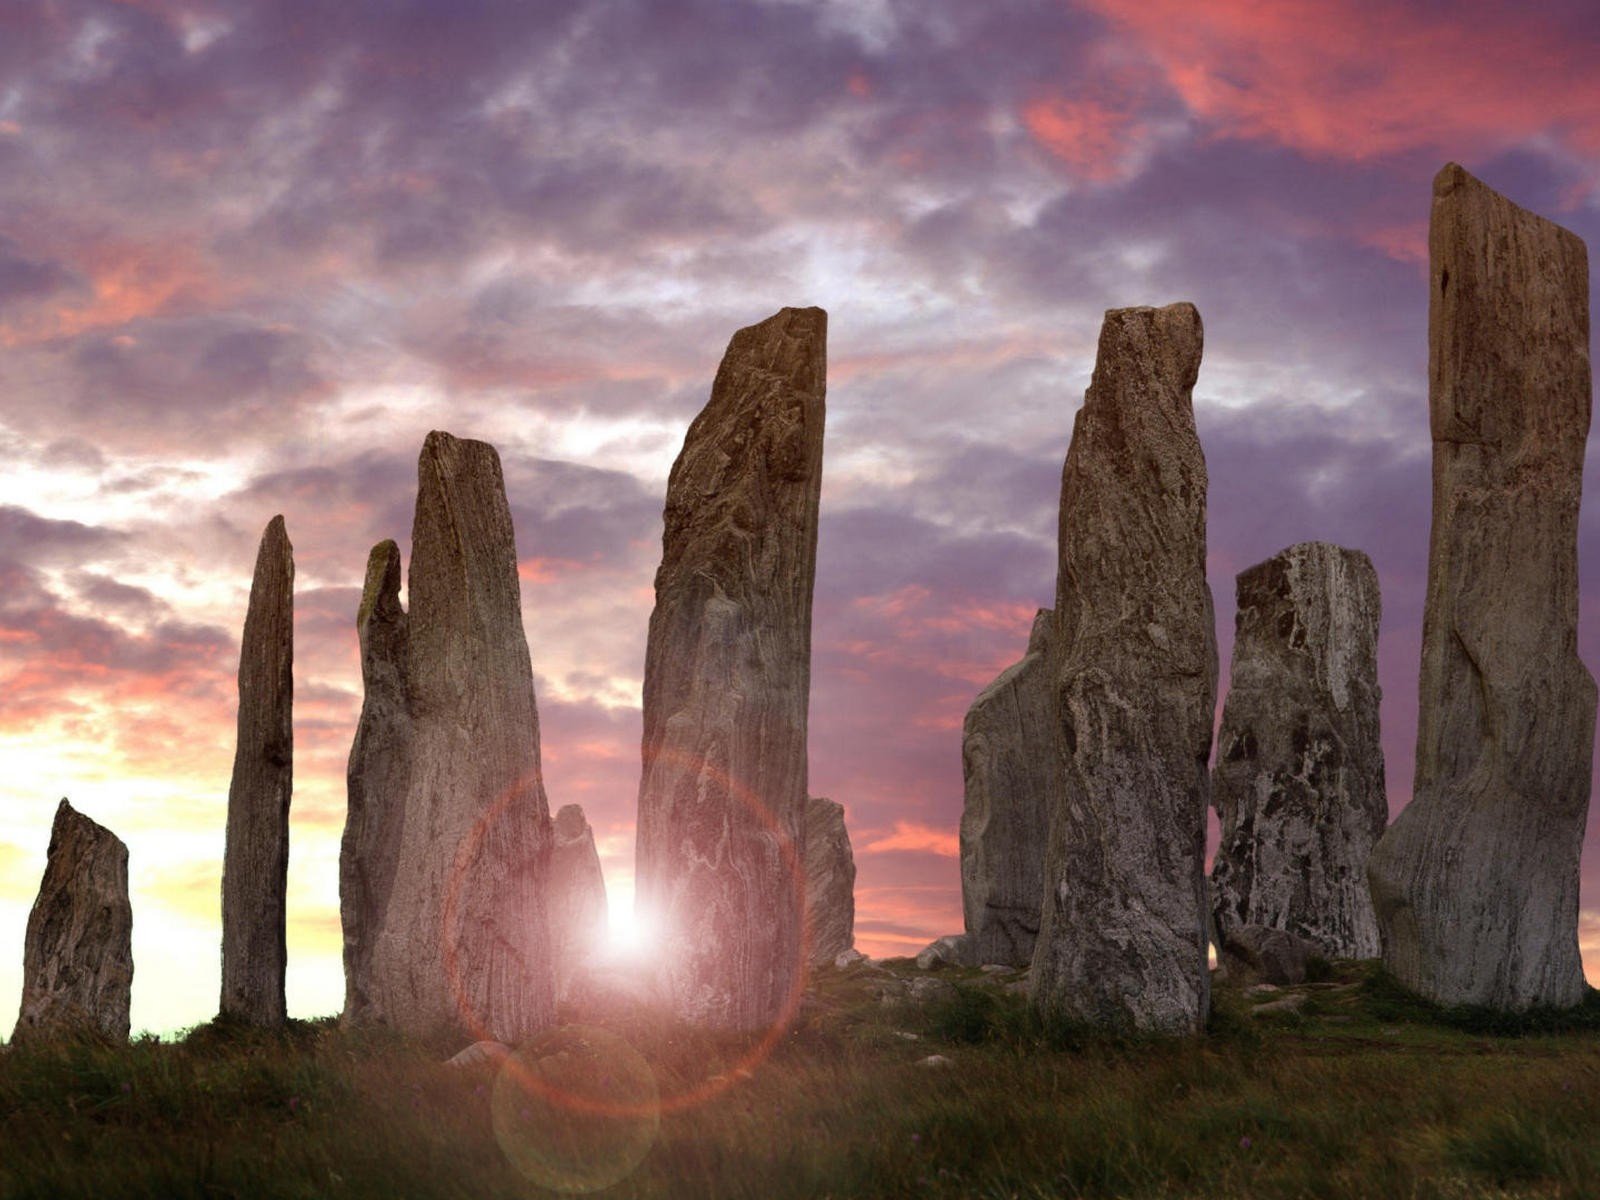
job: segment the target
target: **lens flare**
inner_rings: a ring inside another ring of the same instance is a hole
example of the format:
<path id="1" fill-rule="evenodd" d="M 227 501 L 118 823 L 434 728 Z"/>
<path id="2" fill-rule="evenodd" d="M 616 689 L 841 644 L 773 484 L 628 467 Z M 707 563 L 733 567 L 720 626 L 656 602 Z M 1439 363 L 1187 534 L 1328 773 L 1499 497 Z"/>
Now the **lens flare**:
<path id="1" fill-rule="evenodd" d="M 569 1194 L 595 1192 L 618 1183 L 634 1172 L 653 1144 L 660 1126 L 659 1090 L 653 1071 L 643 1057 L 620 1037 L 600 1028 L 575 1025 L 548 1031 L 525 1044 L 503 1062 L 492 1095 L 492 1121 L 496 1139 L 507 1158 L 524 1177 L 542 1187 Z"/>

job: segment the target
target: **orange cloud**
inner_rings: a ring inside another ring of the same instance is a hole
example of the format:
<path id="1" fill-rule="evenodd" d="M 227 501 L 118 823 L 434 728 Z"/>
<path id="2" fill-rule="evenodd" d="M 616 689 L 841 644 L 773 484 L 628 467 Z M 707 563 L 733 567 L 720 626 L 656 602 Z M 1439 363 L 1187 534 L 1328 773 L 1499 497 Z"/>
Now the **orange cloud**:
<path id="1" fill-rule="evenodd" d="M 1085 179 L 1100 182 L 1115 180 L 1127 174 L 1130 148 L 1136 142 L 1143 127 L 1130 113 L 1107 107 L 1094 100 L 1085 98 L 1072 99 L 1044 97 L 1027 104 L 1021 113 L 1023 124 L 1043 146 Z"/>
<path id="2" fill-rule="evenodd" d="M 1466 149 L 1487 149 L 1550 133 L 1579 149 L 1600 147 L 1600 76 L 1593 71 L 1587 45 L 1539 22 L 1530 10 L 1510 7 L 1451 18 L 1397 4 L 1341 0 L 1224 0 L 1199 6 L 1183 0 L 1082 0 L 1145 49 L 1189 108 L 1223 136 L 1273 141 L 1313 157 L 1357 162 L 1421 148 L 1460 157 Z M 1083 153 L 1090 154 L 1106 129 L 1087 120 Z"/>
<path id="3" fill-rule="evenodd" d="M 875 854 L 899 851 L 904 852 L 930 853 L 942 857 L 955 858 L 959 856 L 959 836 L 953 831 L 915 821 L 897 820 L 891 833 L 881 834 L 864 843 L 861 849 L 862 854 Z"/>

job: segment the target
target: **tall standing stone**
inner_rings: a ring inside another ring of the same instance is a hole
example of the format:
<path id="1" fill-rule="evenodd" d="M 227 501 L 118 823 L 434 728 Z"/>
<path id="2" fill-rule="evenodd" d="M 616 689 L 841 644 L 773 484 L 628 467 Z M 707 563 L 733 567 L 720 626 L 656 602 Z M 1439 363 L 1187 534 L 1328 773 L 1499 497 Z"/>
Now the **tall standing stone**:
<path id="1" fill-rule="evenodd" d="M 1036 613 L 1026 653 L 977 696 L 965 718 L 962 744 L 965 797 L 960 829 L 960 863 L 965 927 L 976 962 L 1026 967 L 1032 961 L 1043 901 L 1045 851 L 1063 769 L 1058 743 L 1057 712 L 1050 650 L 1055 626 L 1052 609 Z"/>
<path id="2" fill-rule="evenodd" d="M 842 804 L 826 798 L 809 797 L 806 802 L 804 821 L 804 864 L 806 884 L 806 910 L 809 935 L 809 960 L 812 965 L 831 963 L 841 954 L 853 948 L 855 866 Z"/>
<path id="3" fill-rule="evenodd" d="M 126 1042 L 129 1032 L 133 964 L 131 948 L 132 913 L 128 895 L 128 848 L 112 832 L 76 811 L 62 798 L 55 815 L 43 878 L 26 927 L 21 1008 L 11 1041 L 17 1043 L 86 1036 Z"/>
<path id="4" fill-rule="evenodd" d="M 571 804 L 563 806 L 555 815 L 549 873 L 548 898 L 549 925 L 559 991 L 565 995 L 572 980 L 604 945 L 608 922 L 607 895 L 593 831 L 580 805 Z"/>
<path id="5" fill-rule="evenodd" d="M 546 921 L 546 887 L 551 822 L 540 768 L 539 731 L 530 658 L 523 628 L 513 528 L 498 454 L 491 445 L 432 432 L 421 450 L 410 570 L 404 680 L 410 711 L 409 744 L 395 870 L 369 953 L 368 1016 L 410 1034 L 448 1033 L 515 1044 L 547 1025 L 554 1012 L 553 961 Z"/>
<path id="6" fill-rule="evenodd" d="M 364 690 L 363 706 L 347 766 L 347 818 L 340 853 L 340 892 L 346 986 L 344 1019 L 359 1022 L 372 1018 L 370 964 L 378 929 L 392 893 L 397 871 L 411 753 L 408 618 L 400 603 L 401 555 L 395 542 L 386 539 L 371 550 L 357 622 Z"/>
<path id="7" fill-rule="evenodd" d="M 289 814 L 292 790 L 293 612 L 294 561 L 282 515 L 271 519 L 260 542 L 243 633 L 238 678 L 239 699 L 236 752 L 228 802 L 222 888 L 222 969 L 220 1013 L 254 1026 L 275 1027 L 286 1022 L 286 895 L 289 854 Z"/>
<path id="8" fill-rule="evenodd" d="M 1033 1004 L 1050 1013 L 1099 1026 L 1172 1034 L 1200 1031 L 1209 1007 L 1203 859 L 1217 665 L 1212 602 L 1205 575 L 1207 474 L 1194 423 L 1191 394 L 1202 354 L 1202 325 L 1194 305 L 1109 310 L 1102 327 L 1094 375 L 1076 422 L 1062 480 L 1056 619 L 1060 641 L 1056 685 L 1064 772 L 1046 860 L 1043 910 L 1029 984 Z"/>
<path id="9" fill-rule="evenodd" d="M 1211 877 L 1212 913 L 1219 942 L 1239 926 L 1255 925 L 1290 931 L 1312 942 L 1329 958 L 1374 958 L 1381 950 L 1365 872 L 1372 847 L 1387 823 L 1384 763 L 1380 741 L 1377 642 L 1381 602 L 1377 575 L 1365 553 L 1310 541 L 1290 547 L 1237 575 L 1237 614 L 1230 683 L 1218 740 L 1212 795 L 1223 830 Z"/>
<path id="10" fill-rule="evenodd" d="M 637 845 L 638 902 L 666 926 L 663 983 L 681 1018 L 730 1029 L 766 1027 L 789 1011 L 802 975 L 803 815 L 807 791 L 807 738 L 812 610 L 824 423 L 826 314 L 819 308 L 787 309 L 734 335 L 719 368 L 708 404 L 691 425 L 668 481 L 662 559 L 649 631 L 643 698 L 644 728 Z"/>
<path id="11" fill-rule="evenodd" d="M 1433 443 L 1433 518 L 1423 641 L 1414 797 L 1373 851 L 1369 874 L 1389 971 L 1404 985 L 1439 1003 L 1483 1005 L 1505 1010 L 1577 1004 L 1587 992 L 1577 942 L 1579 857 L 1588 806 L 1596 689 L 1576 650 L 1578 595 L 1576 533 L 1591 398 L 1587 249 L 1575 234 L 1518 207 L 1451 163 L 1434 180 L 1430 238 L 1430 408 Z"/>

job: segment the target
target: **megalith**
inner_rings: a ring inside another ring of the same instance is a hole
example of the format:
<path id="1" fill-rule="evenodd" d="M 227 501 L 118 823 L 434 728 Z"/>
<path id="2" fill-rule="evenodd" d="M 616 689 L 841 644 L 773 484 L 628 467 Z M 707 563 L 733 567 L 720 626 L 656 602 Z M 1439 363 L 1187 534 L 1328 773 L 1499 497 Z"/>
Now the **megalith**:
<path id="1" fill-rule="evenodd" d="M 1591 399 L 1587 248 L 1574 233 L 1518 207 L 1452 163 L 1434 181 L 1430 228 L 1429 381 L 1433 458 L 1432 526 L 1422 645 L 1414 796 L 1375 848 L 1368 871 L 1388 969 L 1401 984 L 1440 1004 L 1475 1004 L 1503 1010 L 1575 1005 L 1587 994 L 1577 939 L 1579 857 L 1588 809 L 1596 688 L 1577 652 L 1577 522 Z"/>
<path id="2" fill-rule="evenodd" d="M 572 980 L 604 946 L 608 925 L 607 894 L 593 832 L 581 806 L 575 804 L 564 805 L 554 817 L 547 897 L 550 931 L 559 994 L 565 995 Z"/>
<path id="3" fill-rule="evenodd" d="M 1046 856 L 1041 923 L 1030 975 L 1030 1000 L 1042 1011 L 1099 1027 L 1176 1034 L 1202 1030 L 1210 1007 L 1203 860 L 1217 666 L 1212 602 L 1205 576 L 1207 471 L 1195 429 L 1191 396 L 1202 353 L 1202 324 L 1193 304 L 1109 310 L 1101 330 L 1097 361 L 1064 465 L 1060 510 L 1055 683 L 1063 773 Z"/>
<path id="4" fill-rule="evenodd" d="M 228 801 L 222 883 L 222 958 L 220 1015 L 249 1025 L 272 1028 L 286 1023 L 286 898 L 289 851 L 289 815 L 292 791 L 293 613 L 294 560 L 282 515 L 270 520 L 259 546 L 242 638 L 238 682 L 237 744 Z"/>
<path id="5" fill-rule="evenodd" d="M 374 942 L 391 894 L 399 864 L 400 832 L 404 823 L 411 744 L 407 616 L 400 602 L 401 558 L 397 543 L 386 539 L 371 550 L 356 621 L 364 691 L 363 705 L 347 766 L 347 815 L 340 853 L 340 900 L 346 992 L 344 1019 L 358 1023 L 370 1019 L 370 966 Z"/>
<path id="6" fill-rule="evenodd" d="M 854 886 L 856 871 L 842 804 L 827 798 L 808 797 L 805 808 L 804 835 L 805 908 L 809 933 L 809 961 L 813 966 L 831 963 L 854 946 Z"/>
<path id="7" fill-rule="evenodd" d="M 693 421 L 669 477 L 664 517 L 663 554 L 649 629 L 643 695 L 644 726 L 637 843 L 638 902 L 666 932 L 662 984 L 680 1018 L 719 1028 L 761 1028 L 783 1018 L 797 1000 L 803 974 L 803 820 L 807 789 L 807 740 L 812 610 L 825 410 L 826 314 L 819 308 L 788 308 L 732 337 L 704 409 Z"/>
<path id="8" fill-rule="evenodd" d="M 554 975 L 545 908 L 551 821 L 540 766 L 539 729 L 530 658 L 523 628 L 514 536 L 499 457 L 493 446 L 435 431 L 427 436 L 420 456 L 406 618 L 403 684 L 409 707 L 408 749 L 396 831 L 372 838 L 375 845 L 393 836 L 396 862 L 368 953 L 367 1016 L 408 1034 L 445 1033 L 515 1044 L 548 1025 L 554 1014 Z M 369 818 L 376 813 L 376 796 L 369 790 L 364 797 Z"/>
<path id="9" fill-rule="evenodd" d="M 42 882 L 26 926 L 22 996 L 19 1016 L 12 1037 L 13 1044 L 83 1036 L 125 1042 L 129 1034 L 133 962 L 131 948 L 132 915 L 128 889 L 128 851 L 124 843 L 107 829 L 76 811 L 62 798 L 55 814 Z"/>
<path id="10" fill-rule="evenodd" d="M 1054 629 L 1054 611 L 1043 608 L 1035 616 L 1026 653 L 980 693 L 967 712 L 963 728 L 962 754 L 965 797 L 960 827 L 960 862 L 964 920 L 972 954 L 979 963 L 1026 967 L 1031 963 L 1043 904 L 1044 861 L 1055 798 L 1060 791 L 1063 766 L 1059 750 L 1054 680 L 1050 655 Z"/>
<path id="11" fill-rule="evenodd" d="M 1258 925 L 1291 932 L 1315 944 L 1327 959 L 1377 958 L 1380 947 L 1366 876 L 1367 861 L 1387 822 L 1384 763 L 1380 741 L 1377 642 L 1381 602 L 1377 575 L 1366 554 L 1327 543 L 1309 542 L 1292 546 L 1236 576 L 1237 612 L 1229 691 L 1224 706 L 1211 788 L 1222 831 L 1211 874 L 1212 911 L 1219 953 L 1234 928 Z"/>

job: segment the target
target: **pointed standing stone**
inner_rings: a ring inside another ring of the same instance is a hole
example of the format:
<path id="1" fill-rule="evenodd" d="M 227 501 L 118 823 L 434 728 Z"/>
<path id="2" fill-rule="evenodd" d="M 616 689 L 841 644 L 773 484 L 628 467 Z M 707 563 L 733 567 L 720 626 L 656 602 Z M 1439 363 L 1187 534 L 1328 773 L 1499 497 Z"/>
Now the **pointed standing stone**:
<path id="1" fill-rule="evenodd" d="M 1293 546 L 1237 575 L 1238 610 L 1230 682 L 1219 737 L 1212 793 L 1223 832 L 1212 870 L 1212 912 L 1220 946 L 1238 926 L 1263 926 L 1291 932 L 1312 941 L 1327 958 L 1375 958 L 1381 950 L 1366 877 L 1367 860 L 1387 821 L 1383 755 L 1379 738 L 1378 631 L 1381 604 L 1377 575 L 1365 553 L 1310 541 Z"/>
<path id="2" fill-rule="evenodd" d="M 639 901 L 667 930 L 663 982 L 679 1015 L 687 1020 L 729 1028 L 762 1028 L 783 1017 L 795 1001 L 802 973 L 802 820 L 807 791 L 807 737 L 812 609 L 824 420 L 826 314 L 818 308 L 788 309 L 735 334 L 718 371 L 708 404 L 691 425 L 668 482 L 663 549 L 650 625 L 643 696 L 644 730 L 637 847 Z"/>
<path id="3" fill-rule="evenodd" d="M 553 960 L 545 917 L 550 821 L 540 764 L 539 729 L 530 658 L 523 629 L 514 535 L 498 453 L 488 444 L 433 431 L 421 450 L 409 577 L 404 683 L 410 709 L 409 748 L 398 835 L 397 865 L 370 949 L 366 1003 L 369 1017 L 410 1034 L 452 1033 L 515 1044 L 548 1025 L 554 1013 Z M 377 797 L 366 792 L 369 815 Z"/>
<path id="4" fill-rule="evenodd" d="M 236 755 L 229 794 L 222 890 L 222 952 L 221 1015 L 255 1026 L 271 1027 L 285 1024 L 286 893 L 289 852 L 289 812 L 292 792 L 293 604 L 294 561 L 282 515 L 270 521 L 260 543 L 241 645 Z"/>
<path id="5" fill-rule="evenodd" d="M 548 893 L 550 934 L 555 959 L 559 993 L 565 996 L 571 981 L 604 945 L 608 922 L 607 896 L 600 862 L 591 827 L 580 805 L 570 804 L 560 808 L 554 819 Z"/>
<path id="6" fill-rule="evenodd" d="M 810 964 L 815 965 L 831 963 L 841 954 L 853 948 L 855 866 L 842 805 L 829 799 L 810 797 L 806 803 L 804 822 L 804 865 L 806 880 L 806 911 L 810 934 Z"/>
<path id="7" fill-rule="evenodd" d="M 1588 807 L 1597 690 L 1575 649 L 1578 600 L 1576 533 L 1591 398 L 1587 250 L 1578 236 L 1511 203 L 1452 163 L 1435 177 L 1430 228 L 1430 410 L 1433 439 L 1433 518 L 1423 640 L 1414 796 L 1372 853 L 1370 876 L 1387 968 L 1404 986 L 1442 1004 L 1477 1004 L 1505 1010 L 1577 1004 L 1587 994 L 1577 940 L 1579 858 Z"/>
<path id="8" fill-rule="evenodd" d="M 12 1036 L 13 1044 L 87 1035 L 126 1042 L 129 1032 L 133 963 L 131 949 L 132 916 L 128 890 L 128 851 L 115 834 L 74 810 L 63 798 L 55 815 L 43 879 L 27 923 L 24 950 L 24 973 L 20 1014 Z"/>
<path id="9" fill-rule="evenodd" d="M 1202 326 L 1193 304 L 1109 310 L 1102 328 L 1094 375 L 1076 422 L 1063 473 L 1056 614 L 1060 641 L 1056 683 L 1065 771 L 1046 858 L 1044 904 L 1030 980 L 1030 998 L 1039 1009 L 1097 1026 L 1167 1033 L 1199 1032 L 1209 1009 L 1203 860 L 1217 666 L 1212 601 L 1205 578 L 1207 470 L 1195 430 L 1191 395 L 1202 353 Z"/>
<path id="10" fill-rule="evenodd" d="M 357 623 L 365 698 L 347 766 L 347 819 L 340 853 L 340 890 L 346 984 L 344 1019 L 359 1022 L 370 1019 L 370 963 L 373 945 L 396 878 L 410 760 L 411 722 L 408 680 L 408 620 L 399 600 L 401 565 L 399 548 L 388 539 L 371 550 Z"/>
<path id="11" fill-rule="evenodd" d="M 1044 608 L 1036 614 L 1025 657 L 1006 670 L 977 697 L 965 717 L 962 748 L 965 798 L 960 830 L 961 873 L 965 926 L 977 963 L 1028 966 L 1032 960 L 1043 901 L 1044 858 L 1063 767 L 1059 753 L 1054 680 L 1050 658 L 1054 613 Z"/>

